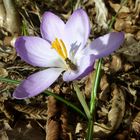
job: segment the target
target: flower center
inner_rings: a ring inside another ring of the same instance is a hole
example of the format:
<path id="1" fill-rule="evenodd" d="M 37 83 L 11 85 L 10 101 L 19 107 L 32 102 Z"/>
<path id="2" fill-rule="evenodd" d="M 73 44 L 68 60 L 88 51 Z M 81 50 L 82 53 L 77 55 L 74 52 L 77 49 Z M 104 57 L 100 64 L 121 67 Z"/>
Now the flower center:
<path id="1" fill-rule="evenodd" d="M 52 43 L 52 48 L 54 48 L 57 52 L 64 60 L 68 57 L 66 47 L 64 43 L 61 39 L 56 38 Z"/>
<path id="2" fill-rule="evenodd" d="M 52 49 L 53 47 L 62 58 L 64 60 L 71 70 L 77 70 L 77 66 L 68 58 L 67 50 L 65 45 L 64 42 L 60 39 L 56 38 L 52 43 Z"/>

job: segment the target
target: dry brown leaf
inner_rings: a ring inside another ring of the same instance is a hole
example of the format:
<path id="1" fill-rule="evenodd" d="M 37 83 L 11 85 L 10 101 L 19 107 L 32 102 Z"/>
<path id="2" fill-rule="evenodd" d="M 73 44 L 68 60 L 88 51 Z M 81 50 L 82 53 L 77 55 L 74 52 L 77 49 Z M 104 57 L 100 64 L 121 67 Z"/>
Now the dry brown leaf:
<path id="1" fill-rule="evenodd" d="M 6 132 L 9 138 L 9 140 L 33 140 L 31 139 L 38 140 L 44 140 L 45 138 L 45 134 L 43 130 L 42 132 L 42 128 L 38 125 L 38 123 L 32 120 L 33 121 L 27 121 L 21 119 L 17 121 L 16 122 L 16 123 L 13 129 L 9 130 L 11 129 L 7 129 Z"/>
<path id="2" fill-rule="evenodd" d="M 120 31 L 125 31 L 127 33 L 134 33 L 138 31 L 139 30 L 139 26 L 133 24 L 133 22 L 136 22 L 131 20 L 133 20 L 131 16 L 131 15 L 128 14 L 128 15 L 127 18 L 123 18 L 123 19 L 118 17 L 117 19 L 116 17 L 116 21 L 114 26 L 115 30 Z M 130 17 L 129 19 L 128 17 L 129 15 Z"/>
<path id="3" fill-rule="evenodd" d="M 116 31 L 123 31 L 125 28 L 125 23 L 124 19 L 116 18 L 116 23 L 115 21 L 114 27 Z"/>
<path id="4" fill-rule="evenodd" d="M 127 63 L 125 64 L 124 65 L 124 71 L 127 72 L 131 69 L 133 68 L 132 64 Z"/>
<path id="5" fill-rule="evenodd" d="M 49 119 L 47 123 L 46 134 L 46 140 L 59 140 L 60 138 L 60 132 L 61 134 L 60 130 L 60 126 L 59 122 L 52 119 L 50 121 Z"/>
<path id="6" fill-rule="evenodd" d="M 140 112 L 139 111 L 133 120 L 132 123 L 132 128 L 140 137 Z"/>
<path id="7" fill-rule="evenodd" d="M 8 75 L 8 73 L 6 69 L 0 67 L 0 77 L 7 77 Z"/>
<path id="8" fill-rule="evenodd" d="M 121 123 L 122 120 L 125 112 L 125 102 L 124 91 L 120 88 L 115 85 L 112 85 L 113 90 L 112 93 L 113 98 L 112 99 L 112 106 L 111 110 L 110 110 L 108 115 L 108 119 L 110 123 L 110 126 L 115 129 L 117 129 Z"/>
<path id="9" fill-rule="evenodd" d="M 140 30 L 139 30 L 136 35 L 136 38 L 139 42 L 140 40 Z"/>
<path id="10" fill-rule="evenodd" d="M 105 76 L 104 74 L 101 79 L 100 84 L 101 93 L 99 95 L 99 99 L 103 101 L 106 101 L 108 97 L 109 88 L 109 84 L 107 78 L 106 74 Z"/>
<path id="11" fill-rule="evenodd" d="M 14 116 L 13 111 L 11 104 L 8 103 L 8 101 L 2 101 L 4 102 L 0 101 L 0 110 L 3 114 L 4 112 L 5 117 L 10 120 L 13 120 Z"/>
<path id="12" fill-rule="evenodd" d="M 9 61 L 13 62 L 16 58 L 17 57 L 16 53 L 15 48 L 14 48 L 11 46 L 6 46 L 3 44 L 1 45 L 0 46 L 0 60 L 3 60 L 5 62 L 11 62 Z"/>
<path id="13" fill-rule="evenodd" d="M 84 122 L 77 122 L 76 128 L 75 129 L 75 133 L 78 140 L 83 140 L 85 136 L 85 131 L 87 126 L 86 125 Z"/>
<path id="14" fill-rule="evenodd" d="M 107 137 L 113 133 L 120 125 L 122 121 L 125 111 L 125 100 L 123 90 L 118 87 L 115 85 L 113 85 L 112 88 L 113 88 L 112 95 L 113 97 L 111 101 L 112 103 L 111 108 L 108 114 L 108 123 L 106 125 L 104 124 L 95 123 L 94 128 L 94 136 L 99 138 L 103 138 Z"/>
<path id="15" fill-rule="evenodd" d="M 113 8 L 116 13 L 125 12 L 125 13 L 129 13 L 130 12 L 129 8 L 125 6 L 121 6 L 121 4 L 116 4 L 118 3 L 115 4 L 111 1 L 109 0 L 109 3 L 112 8 Z M 120 10 L 120 8 L 121 8 L 121 9 Z"/>
<path id="16" fill-rule="evenodd" d="M 108 28 L 107 19 L 108 15 L 108 11 L 105 4 L 103 0 L 94 0 L 96 13 L 96 21 L 98 25 L 102 27 L 102 28 L 106 30 Z"/>
<path id="17" fill-rule="evenodd" d="M 136 0 L 135 2 L 135 6 L 133 10 L 133 11 L 135 14 L 136 18 L 140 17 L 139 16 L 140 10 L 140 0 Z"/>
<path id="18" fill-rule="evenodd" d="M 90 99 L 91 95 L 92 88 L 93 84 L 92 82 L 95 76 L 95 72 L 90 73 L 86 78 L 85 81 L 85 87 L 84 91 L 86 98 Z"/>
<path id="19" fill-rule="evenodd" d="M 46 128 L 46 140 L 59 140 L 61 131 L 60 130 L 61 126 L 60 128 L 59 118 L 58 117 L 56 118 L 57 113 L 60 111 L 59 107 L 57 106 L 57 102 L 55 98 L 53 96 L 49 96 L 48 99 L 48 112 L 47 110 L 48 118 Z"/>
<path id="20" fill-rule="evenodd" d="M 118 54 L 114 55 L 113 54 L 112 59 L 110 67 L 110 70 L 113 72 L 117 72 L 123 69 L 123 65 L 122 58 L 121 59 L 120 55 L 116 55 Z"/>
<path id="21" fill-rule="evenodd" d="M 138 42 L 136 41 L 135 36 L 135 35 L 130 33 L 126 33 L 125 35 L 125 39 L 124 46 L 127 45 L 125 46 L 129 46 Z"/>
<path id="22" fill-rule="evenodd" d="M 57 102 L 55 98 L 51 96 L 49 96 L 48 101 L 48 109 L 47 113 L 48 115 L 48 119 L 46 127 L 46 139 L 49 140 L 55 140 L 60 139 L 65 140 L 65 139 L 69 140 L 70 139 L 69 136 L 68 120 L 67 120 L 68 118 L 67 109 L 65 105 L 59 103 L 59 105 Z"/>
<path id="23" fill-rule="evenodd" d="M 117 52 L 121 54 L 125 57 L 127 61 L 134 62 L 140 62 L 140 42 L 136 42 L 128 45 L 126 42 L 123 47 L 117 51 Z"/>
<path id="24" fill-rule="evenodd" d="M 62 140 L 69 140 L 69 135 L 68 134 L 69 130 L 68 125 L 68 116 L 67 109 L 65 105 L 62 105 L 61 108 L 60 123 L 61 121 L 61 134 L 60 135 L 62 136 L 60 136 Z"/>
<path id="25" fill-rule="evenodd" d="M 123 30 L 127 33 L 134 33 L 140 28 L 138 26 L 134 25 L 132 25 L 132 23 L 128 21 L 128 23 L 126 20 L 125 25 L 125 29 Z"/>
<path id="26" fill-rule="evenodd" d="M 15 109 L 20 112 L 22 112 L 26 114 L 27 118 L 37 119 L 46 120 L 47 118 L 47 104 L 44 106 L 37 106 L 39 107 L 27 105 L 13 104 L 14 109 Z"/>
<path id="27" fill-rule="evenodd" d="M 1 18 L 0 23 L 0 28 L 4 28 L 4 29 L 12 34 L 18 33 L 18 34 L 20 33 L 20 29 L 21 21 L 19 17 L 19 15 L 12 0 L 1 0 L 0 5 L 0 20 Z"/>
<path id="28" fill-rule="evenodd" d="M 6 131 L 0 131 L 0 140 L 9 140 L 8 135 L 7 137 Z"/>

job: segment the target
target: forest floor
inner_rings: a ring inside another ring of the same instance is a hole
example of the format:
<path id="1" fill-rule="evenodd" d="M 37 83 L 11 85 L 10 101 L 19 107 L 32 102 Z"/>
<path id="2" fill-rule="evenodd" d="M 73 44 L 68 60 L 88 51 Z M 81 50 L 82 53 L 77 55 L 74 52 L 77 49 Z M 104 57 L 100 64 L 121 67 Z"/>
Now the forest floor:
<path id="1" fill-rule="evenodd" d="M 114 16 L 115 19 L 112 25 L 112 31 L 125 31 L 125 40 L 122 46 L 115 52 L 109 56 L 104 58 L 103 59 L 100 84 L 98 89 L 96 109 L 94 113 L 95 122 L 94 125 L 96 130 L 94 133 L 94 139 L 99 140 L 140 140 L 140 0 L 129 0 L 122 2 L 119 0 L 108 0 L 100 1 L 104 4 L 104 9 L 99 9 L 93 0 L 32 0 L 26 0 L 22 1 L 16 0 L 0 0 L 0 80 L 0 140 L 70 140 L 84 140 L 87 132 L 87 120 L 80 114 L 64 103 L 56 99 L 52 96 L 41 94 L 32 98 L 21 100 L 17 100 L 12 97 L 13 92 L 17 86 L 15 83 L 2 81 L 2 78 L 11 79 L 20 81 L 26 78 L 33 73 L 40 70 L 40 68 L 31 66 L 20 59 L 11 41 L 14 37 L 25 35 L 40 36 L 40 27 L 41 17 L 45 11 L 50 11 L 58 15 L 65 21 L 66 21 L 75 9 L 79 8 L 83 8 L 88 14 L 91 24 L 91 31 L 89 39 L 89 42 L 94 39 L 109 32 L 106 27 Z M 72 82 L 66 83 L 60 77 L 59 79 L 48 89 L 80 108 L 83 113 L 84 111 L 74 91 Z M 86 77 L 78 81 L 77 81 L 82 93 L 84 93 L 87 103 L 89 103 L 91 96 L 92 82 L 94 71 Z"/>

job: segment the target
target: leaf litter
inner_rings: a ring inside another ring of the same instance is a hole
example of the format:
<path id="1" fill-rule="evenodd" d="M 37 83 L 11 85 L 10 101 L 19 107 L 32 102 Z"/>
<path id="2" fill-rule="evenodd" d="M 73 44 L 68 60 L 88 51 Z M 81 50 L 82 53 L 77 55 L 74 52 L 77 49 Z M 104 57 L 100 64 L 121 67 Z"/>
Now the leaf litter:
<path id="1" fill-rule="evenodd" d="M 69 1 L 61 0 L 63 1 L 49 0 L 42 1 L 38 0 L 15 1 L 9 0 L 1 0 L 0 3 L 1 10 L 0 15 L 0 40 L 0 75 L 3 77 L 7 77 L 11 79 L 22 80 L 32 73 L 39 70 L 39 68 L 30 66 L 21 60 L 16 53 L 11 41 L 16 36 L 21 35 L 23 29 L 26 28 L 26 32 L 31 35 L 40 35 L 39 28 L 41 15 L 47 10 L 53 11 L 65 20 L 67 19 L 74 9 L 81 7 L 85 9 L 89 16 L 92 26 L 90 38 L 89 40 L 97 37 L 107 32 L 106 25 L 116 13 L 117 15 L 115 22 L 113 26 L 113 30 L 120 31 L 125 31 L 125 41 L 122 47 L 109 57 L 104 58 L 104 63 L 102 67 L 102 73 L 100 85 L 98 92 L 96 112 L 94 117 L 96 121 L 94 125 L 94 131 L 96 139 L 113 139 L 117 140 L 132 139 L 138 140 L 140 136 L 140 117 L 139 113 L 140 109 L 140 36 L 140 1 L 128 0 L 123 6 L 119 13 L 117 13 L 121 6 L 120 1 L 116 1 L 110 0 L 105 2 L 101 1 L 103 7 L 105 12 L 101 12 L 101 10 L 94 1 L 90 0 L 78 1 L 73 0 Z M 42 139 L 53 140 L 68 139 L 72 140 L 76 139 L 80 140 L 84 140 L 86 129 L 86 120 L 68 107 L 51 96 L 47 97 L 42 95 L 42 94 L 34 98 L 18 101 L 11 98 L 16 85 L 0 82 L 0 90 L 1 94 L 0 99 L 0 139 L 4 140 L 23 139 L 27 139 L 44 140 Z M 65 83 L 60 79 L 49 89 L 73 103 L 82 109 L 73 90 L 71 83 Z M 78 83 L 86 98 L 87 102 L 89 102 L 91 92 L 92 84 L 91 80 L 94 75 L 94 71 L 93 73 L 79 81 Z M 21 30 L 22 23 L 25 23 L 25 27 Z M 10 11 L 9 13 L 8 6 L 10 6 Z"/>

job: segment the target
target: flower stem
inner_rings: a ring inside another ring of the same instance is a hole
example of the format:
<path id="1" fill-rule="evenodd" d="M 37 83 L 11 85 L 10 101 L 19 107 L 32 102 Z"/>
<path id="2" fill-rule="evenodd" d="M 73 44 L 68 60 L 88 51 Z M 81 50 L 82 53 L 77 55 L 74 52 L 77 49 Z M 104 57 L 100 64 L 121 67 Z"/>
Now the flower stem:
<path id="1" fill-rule="evenodd" d="M 95 111 L 96 101 L 96 96 L 99 83 L 100 79 L 100 74 L 102 62 L 102 58 L 100 59 L 99 60 L 97 66 L 95 77 L 93 86 L 91 95 L 90 106 L 90 111 L 92 119 L 89 119 L 88 124 L 88 129 L 87 136 L 86 140 L 93 140 L 93 133 L 94 121 L 93 116 Z M 116 19 L 117 15 L 121 9 L 124 4 L 127 3 L 127 0 L 121 0 L 121 5 L 118 11 L 115 16 L 113 16 L 109 24 L 108 25 L 109 32 L 111 30 L 114 23 Z"/>
<path id="2" fill-rule="evenodd" d="M 93 82 L 92 92 L 91 93 L 90 108 L 91 119 L 89 119 L 88 125 L 87 140 L 93 140 L 93 129 L 94 121 L 93 116 L 95 111 L 96 101 L 96 96 L 99 83 L 100 79 L 100 74 L 102 62 L 102 59 L 99 59 L 97 65 L 96 73 L 95 74 L 95 78 Z"/>

